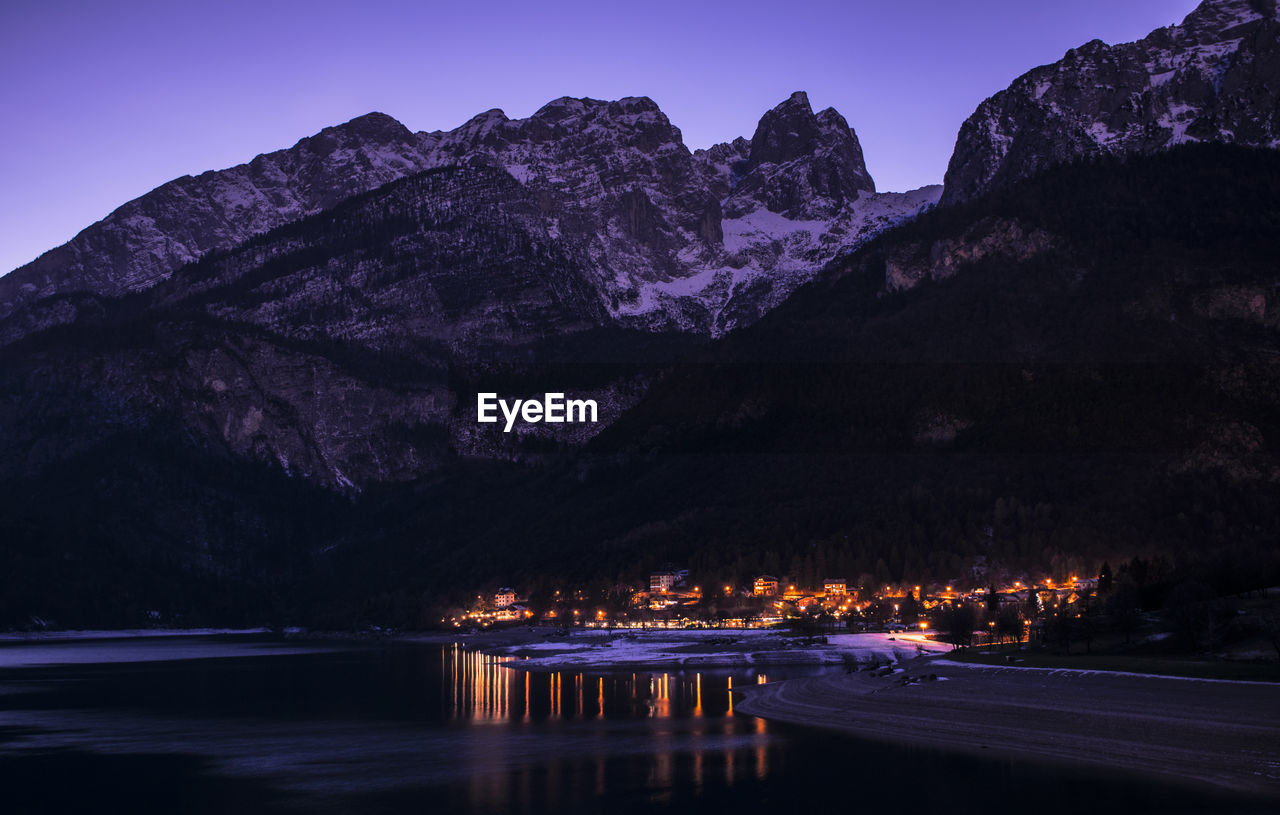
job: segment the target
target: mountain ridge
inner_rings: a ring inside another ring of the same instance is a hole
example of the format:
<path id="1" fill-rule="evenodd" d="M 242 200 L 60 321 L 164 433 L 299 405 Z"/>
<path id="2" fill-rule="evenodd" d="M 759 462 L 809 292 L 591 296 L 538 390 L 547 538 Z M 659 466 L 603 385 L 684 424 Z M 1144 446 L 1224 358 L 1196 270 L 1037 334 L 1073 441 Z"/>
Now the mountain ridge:
<path id="1" fill-rule="evenodd" d="M 809 156 L 790 155 L 780 164 L 757 143 L 756 158 L 731 156 L 734 142 L 694 153 L 685 148 L 680 132 L 646 96 L 609 101 L 560 97 L 525 119 L 512 120 L 497 108 L 481 113 L 454 130 L 413 133 L 386 113 L 369 113 L 236 167 L 178 178 L 124 205 L 68 242 L 0 279 L 0 320 L 41 299 L 80 291 L 112 296 L 147 288 L 213 250 L 225 249 L 395 180 L 441 166 L 481 162 L 500 167 L 535 193 L 548 227 L 596 270 L 598 294 L 613 320 L 648 330 L 684 330 L 716 335 L 758 317 L 838 253 L 931 205 L 942 192 L 936 187 L 905 194 L 875 195 L 853 130 L 833 109 L 814 115 L 805 96 L 799 92 L 765 115 L 768 121 L 813 131 Z M 745 179 L 735 179 L 717 160 L 744 161 Z M 11 324 L 10 335 L 39 328 L 37 315 Z M 724 205 L 731 209 L 726 242 Z"/>
<path id="2" fill-rule="evenodd" d="M 1112 46 L 1097 40 L 1069 50 L 1062 60 L 1032 69 L 980 105 L 961 127 L 944 182 L 943 205 L 959 203 L 1059 163 L 1081 157 L 1132 152 L 1150 152 L 1193 141 L 1221 141 L 1249 146 L 1280 147 L 1280 20 L 1273 0 L 1205 0 L 1179 25 L 1158 29 L 1139 41 Z"/>

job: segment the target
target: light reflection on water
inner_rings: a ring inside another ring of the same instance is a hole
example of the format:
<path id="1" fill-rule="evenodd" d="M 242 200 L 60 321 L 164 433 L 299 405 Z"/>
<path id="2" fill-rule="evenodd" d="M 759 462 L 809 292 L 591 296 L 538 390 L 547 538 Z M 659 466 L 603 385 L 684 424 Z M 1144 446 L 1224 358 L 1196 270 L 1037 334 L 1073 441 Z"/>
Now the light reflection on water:
<path id="1" fill-rule="evenodd" d="M 638 749 L 653 756 L 646 783 L 657 801 L 667 800 L 678 779 L 701 792 L 711 771 L 718 773 L 726 786 L 742 780 L 764 781 L 769 775 L 771 741 L 766 721 L 733 715 L 734 674 L 723 672 L 594 673 L 561 671 L 537 672 L 519 670 L 520 658 L 491 656 L 455 645 L 440 650 L 441 672 L 451 678 L 441 689 L 449 720 L 482 726 L 537 727 L 555 734 L 601 739 L 591 769 L 593 790 L 602 796 L 608 788 L 605 755 Z M 497 807 L 506 805 L 508 785 L 493 785 L 482 771 L 473 783 L 472 795 L 480 803 Z M 766 674 L 738 672 L 739 685 L 768 682 Z M 647 719 L 651 724 L 642 728 L 617 726 Z M 514 783 L 518 790 L 527 787 L 531 780 L 524 776 Z M 477 771 L 492 764 L 495 756 L 488 754 Z M 505 751 L 503 745 L 486 745 L 486 749 Z"/>
<path id="2" fill-rule="evenodd" d="M 752 672 L 639 673 L 529 672 L 512 667 L 512 658 L 489 656 L 456 646 L 400 646 L 262 656 L 247 645 L 241 658 L 226 658 L 236 650 L 222 642 L 214 659 L 189 659 L 193 644 L 185 641 L 175 653 L 180 661 L 30 667 L 0 672 L 0 782 L 36 755 L 59 774 L 62 755 L 136 757 L 143 765 L 157 755 L 190 755 L 216 777 L 251 779 L 305 800 L 307 809 L 343 808 L 351 794 L 407 795 L 410 790 L 441 790 L 462 810 L 573 810 L 601 796 L 656 802 L 768 778 L 778 744 L 763 720 L 734 715 L 731 688 L 766 680 Z"/>

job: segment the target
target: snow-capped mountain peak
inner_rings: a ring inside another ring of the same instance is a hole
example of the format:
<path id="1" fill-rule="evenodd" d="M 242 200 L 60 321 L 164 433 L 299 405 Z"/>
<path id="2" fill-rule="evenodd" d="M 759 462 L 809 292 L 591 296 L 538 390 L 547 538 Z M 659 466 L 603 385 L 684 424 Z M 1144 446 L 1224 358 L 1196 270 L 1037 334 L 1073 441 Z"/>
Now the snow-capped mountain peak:
<path id="1" fill-rule="evenodd" d="M 944 202 L 967 200 L 1061 162 L 1092 155 L 1156 151 L 1187 142 L 1218 141 L 1265 147 L 1280 147 L 1280 31 L 1275 0 L 1206 0 L 1177 26 L 1159 29 L 1137 42 L 1111 46 L 1096 40 L 1071 50 L 1057 63 L 1036 68 L 1014 81 L 1009 88 L 986 100 L 962 126 L 946 177 Z"/>
<path id="2" fill-rule="evenodd" d="M 1203 40 L 1216 35 L 1224 38 L 1233 36 L 1239 27 L 1267 18 L 1277 19 L 1278 14 L 1276 0 L 1206 0 L 1190 13 L 1177 28 L 1179 35 L 1195 40 Z"/>

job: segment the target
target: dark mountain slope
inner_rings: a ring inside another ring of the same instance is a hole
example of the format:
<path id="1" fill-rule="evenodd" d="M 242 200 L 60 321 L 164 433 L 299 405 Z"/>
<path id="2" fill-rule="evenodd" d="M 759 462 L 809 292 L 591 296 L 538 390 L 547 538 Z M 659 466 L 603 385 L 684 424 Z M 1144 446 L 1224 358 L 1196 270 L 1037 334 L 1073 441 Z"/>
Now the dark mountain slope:
<path id="1" fill-rule="evenodd" d="M 70 628 L 278 624 L 299 619 L 307 610 L 297 592 L 309 576 L 316 550 L 353 520 L 355 508 L 341 496 L 276 471 L 196 446 L 178 430 L 156 424 L 143 429 L 123 430 L 21 482 L 6 482 L 0 503 L 0 626 L 27 627 L 37 620 Z"/>
<path id="2" fill-rule="evenodd" d="M 455 533 L 441 533 L 440 553 L 451 573 L 493 579 L 555 567 L 582 577 L 620 572 L 636 575 L 665 561 L 686 562 L 705 573 L 745 579 L 755 570 L 788 571 L 805 580 L 827 572 L 918 579 L 958 577 L 977 556 L 1007 568 L 1088 570 L 1105 558 L 1156 552 L 1187 563 L 1218 557 L 1224 585 L 1274 579 L 1280 522 L 1280 323 L 1274 237 L 1280 224 L 1280 156 L 1268 151 L 1202 145 L 1155 156 L 1063 167 L 968 206 L 939 211 L 882 237 L 752 327 L 713 345 L 700 359 L 676 366 L 559 478 L 544 476 L 479 498 L 504 509 L 475 525 L 459 510 Z"/>

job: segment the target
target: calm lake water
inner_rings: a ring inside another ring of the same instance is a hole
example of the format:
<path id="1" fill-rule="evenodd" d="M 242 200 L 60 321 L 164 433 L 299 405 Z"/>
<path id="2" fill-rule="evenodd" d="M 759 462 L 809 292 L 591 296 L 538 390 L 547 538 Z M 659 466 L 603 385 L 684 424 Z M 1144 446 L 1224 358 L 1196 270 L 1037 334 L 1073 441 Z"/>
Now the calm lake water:
<path id="1" fill-rule="evenodd" d="M 950 755 L 788 728 L 734 713 L 730 689 L 801 673 L 722 672 L 631 674 L 530 673 L 455 646 L 417 645 L 318 648 L 238 639 L 110 642 L 0 647 L 0 812 L 279 813 L 527 813 L 776 811 L 817 806 L 861 811 L 963 813 L 1012 809 L 1041 813 L 1265 813 L 1274 808 L 1220 794 L 1098 772 Z"/>

